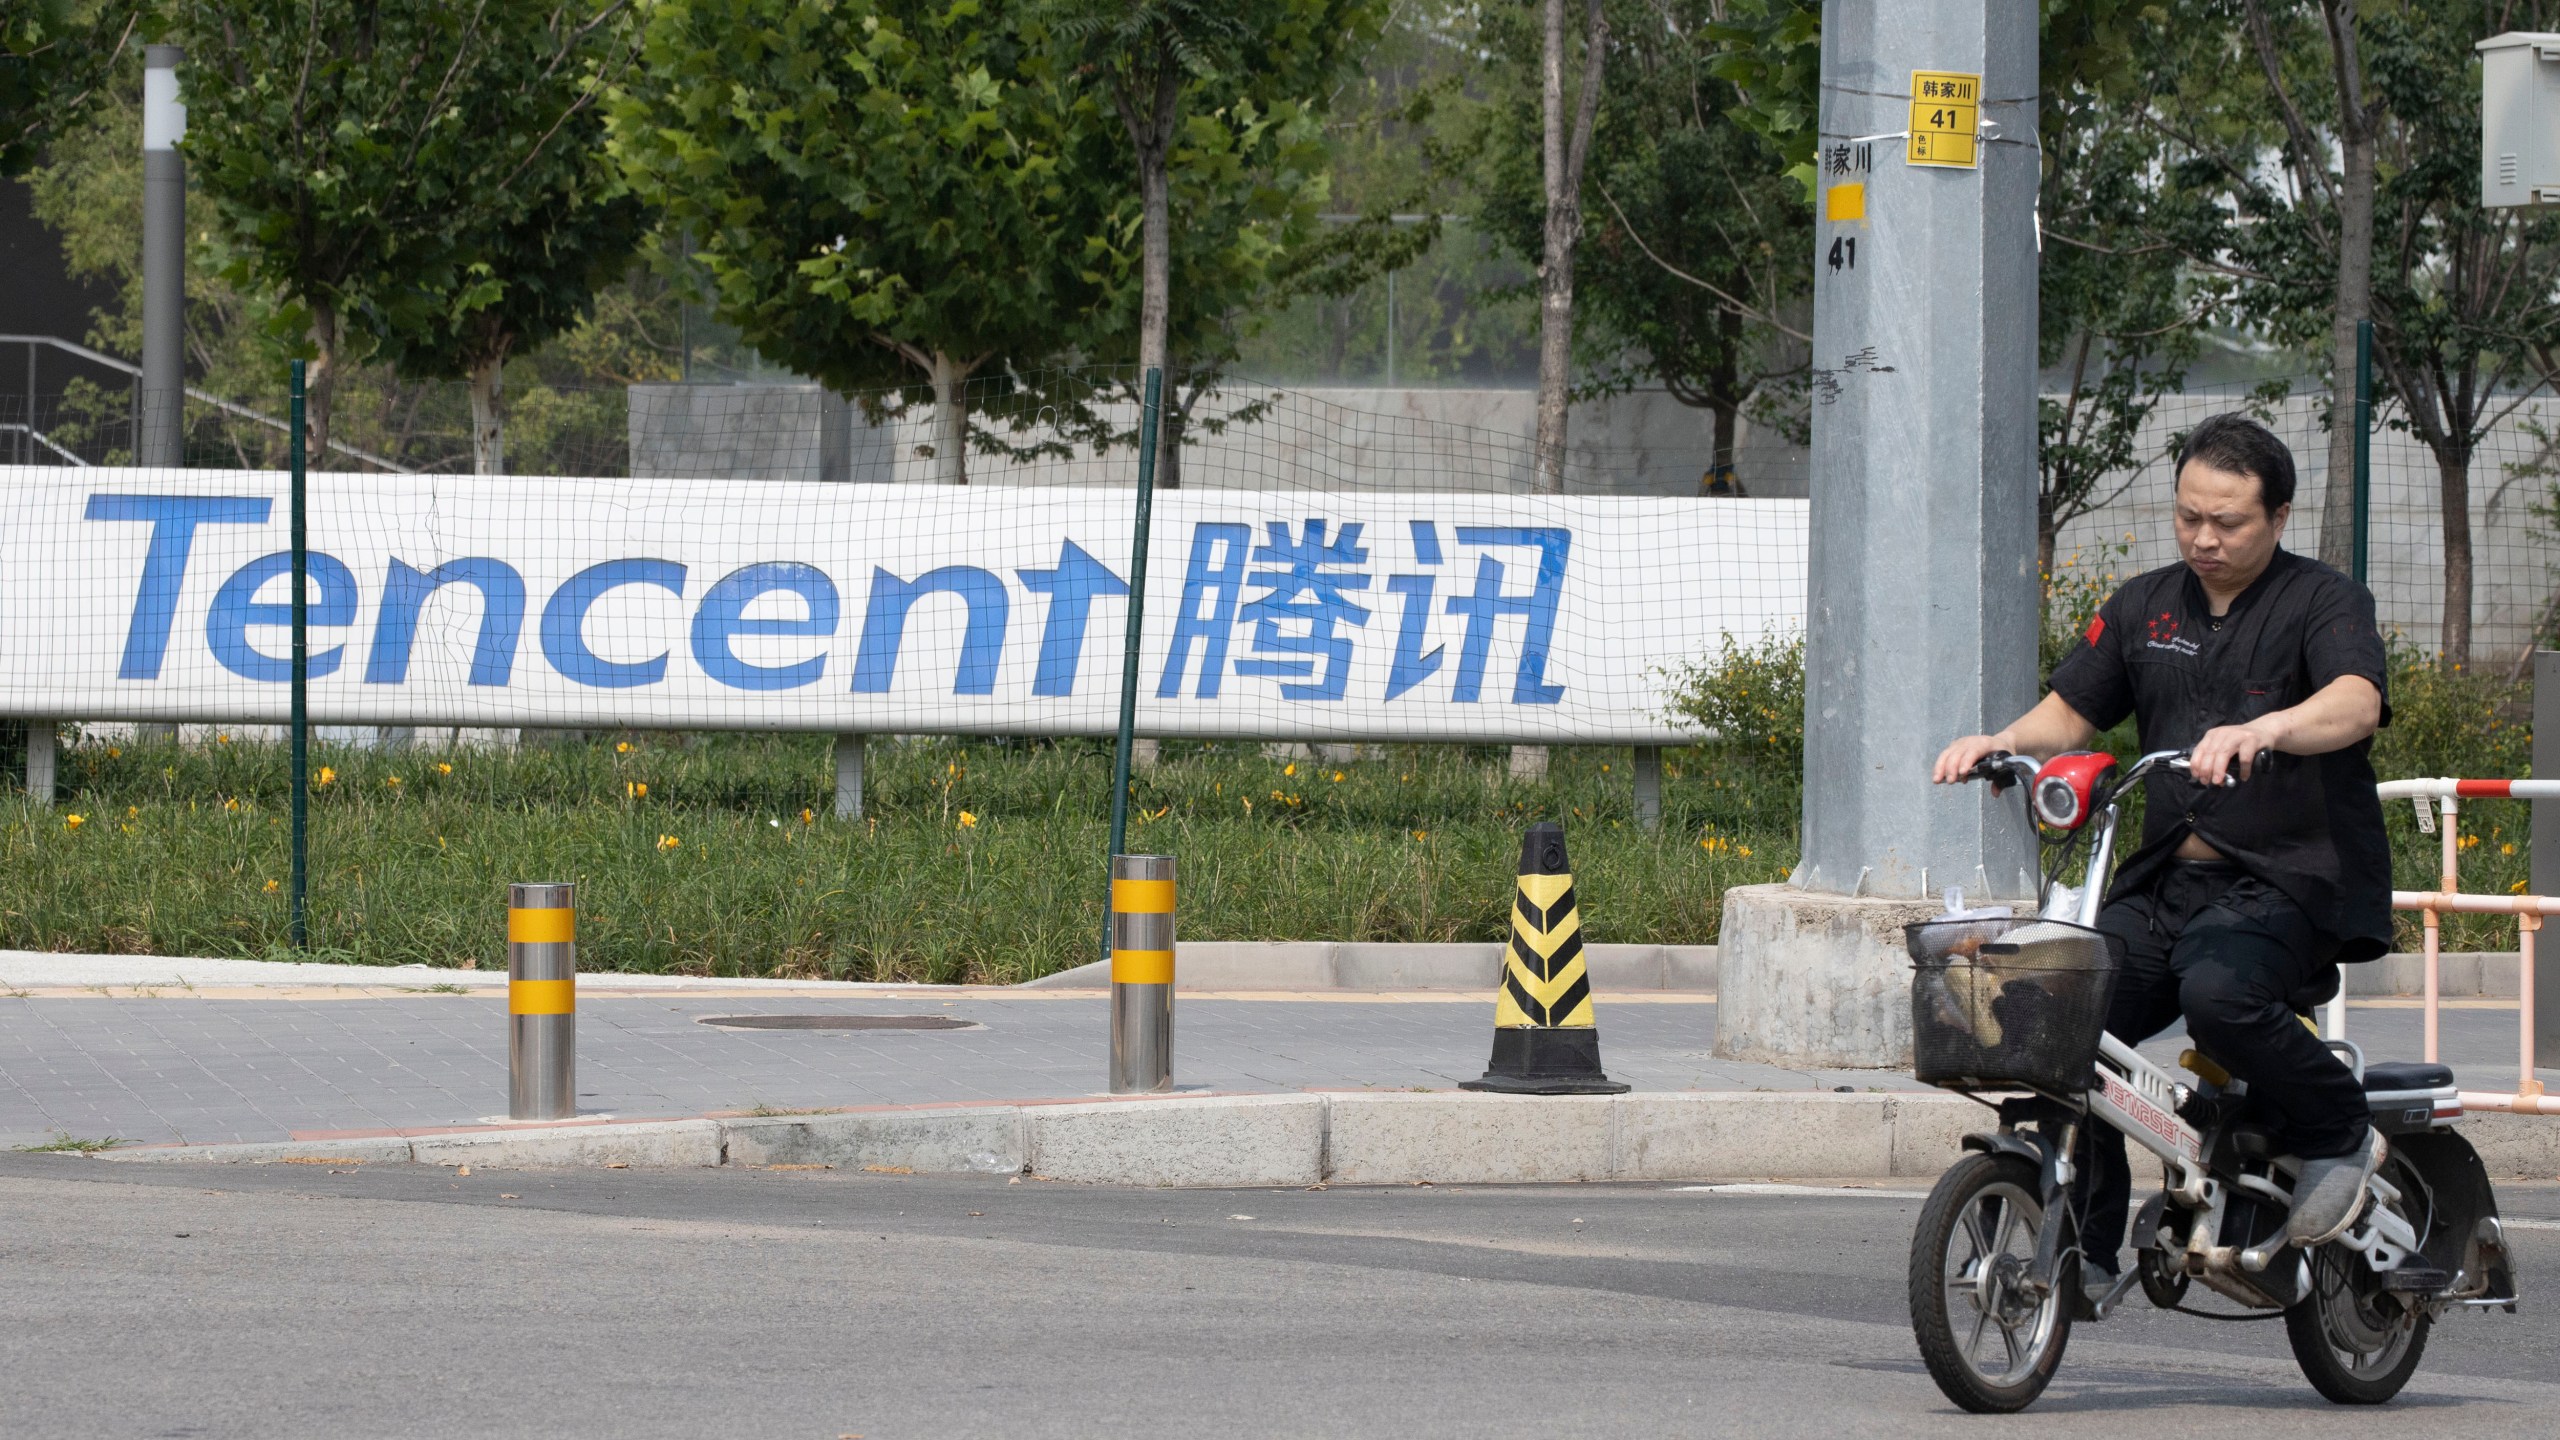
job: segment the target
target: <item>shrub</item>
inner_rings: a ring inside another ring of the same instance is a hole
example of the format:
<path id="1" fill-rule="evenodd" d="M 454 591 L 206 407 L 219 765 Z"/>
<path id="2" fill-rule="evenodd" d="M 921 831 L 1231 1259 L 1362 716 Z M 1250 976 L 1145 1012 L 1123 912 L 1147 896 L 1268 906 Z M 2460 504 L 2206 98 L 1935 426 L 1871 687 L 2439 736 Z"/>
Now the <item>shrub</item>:
<path id="1" fill-rule="evenodd" d="M 2377 734 L 2372 759 L 2378 777 L 2384 779 L 2450 776 L 2464 778 L 2521 778 L 2530 774 L 2532 687 L 2531 679 L 2513 679 L 2469 667 L 2446 667 L 2433 655 L 2394 640 L 2390 653 L 2389 671 L 2391 723 Z"/>
<path id="2" fill-rule="evenodd" d="M 1670 707 L 1674 715 L 1711 732 L 1699 748 L 1718 759 L 1780 769 L 1790 774 L 1800 772 L 1804 747 L 1804 639 L 1801 631 L 1774 632 L 1748 645 L 1739 645 L 1727 634 L 1717 657 L 1684 665 L 1669 677 L 1672 685 Z"/>

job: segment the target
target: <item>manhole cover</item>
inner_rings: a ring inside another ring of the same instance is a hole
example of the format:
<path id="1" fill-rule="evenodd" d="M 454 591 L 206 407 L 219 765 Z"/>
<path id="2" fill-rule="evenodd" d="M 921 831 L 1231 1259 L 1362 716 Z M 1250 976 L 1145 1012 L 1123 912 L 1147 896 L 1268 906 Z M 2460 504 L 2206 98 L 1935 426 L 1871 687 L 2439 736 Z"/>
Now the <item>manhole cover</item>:
<path id="1" fill-rule="evenodd" d="M 699 1017 L 699 1023 L 719 1028 L 755 1030 L 903 1030 L 936 1031 L 982 1028 L 978 1023 L 952 1016 L 928 1015 L 802 1014 L 732 1015 Z"/>

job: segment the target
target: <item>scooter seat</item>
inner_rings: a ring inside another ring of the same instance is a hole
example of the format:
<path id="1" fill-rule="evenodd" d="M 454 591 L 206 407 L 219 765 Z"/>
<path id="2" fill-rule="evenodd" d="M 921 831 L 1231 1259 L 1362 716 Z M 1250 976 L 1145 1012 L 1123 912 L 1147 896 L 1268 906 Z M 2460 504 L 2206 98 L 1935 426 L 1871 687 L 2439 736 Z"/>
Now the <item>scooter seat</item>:
<path id="1" fill-rule="evenodd" d="M 2423 1062 L 2381 1062 L 2367 1064 L 2363 1077 L 2363 1088 L 2367 1093 L 2430 1091 L 2454 1085 L 2453 1072 L 2446 1065 Z"/>

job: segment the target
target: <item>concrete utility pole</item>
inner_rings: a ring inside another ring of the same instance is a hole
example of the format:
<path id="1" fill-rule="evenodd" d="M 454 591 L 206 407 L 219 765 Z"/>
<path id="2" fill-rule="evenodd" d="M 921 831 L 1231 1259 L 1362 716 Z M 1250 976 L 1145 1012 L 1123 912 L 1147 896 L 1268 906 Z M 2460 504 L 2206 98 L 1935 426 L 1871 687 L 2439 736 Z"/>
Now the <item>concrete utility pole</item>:
<path id="1" fill-rule="evenodd" d="M 1943 890 L 1961 885 L 1969 903 L 2028 900 L 2034 857 L 2013 793 L 1996 814 L 1986 786 L 1932 787 L 1930 762 L 1948 740 L 2006 723 L 2036 698 L 2038 578 L 2035 572 L 2038 12 L 2030 0 L 1832 0 L 1823 15 L 1812 411 L 1810 588 L 1803 858 L 1787 885 L 1734 888 L 1723 909 L 1717 1054 L 1789 1065 L 1888 1067 L 1908 1064 L 1911 1037 L 1902 924 L 1936 913 Z"/>
<path id="2" fill-rule="evenodd" d="M 177 46 L 151 45 L 145 48 L 143 127 L 144 207 L 143 257 L 144 303 L 140 413 L 137 419 L 135 462 L 141 466 L 176 467 L 182 464 L 183 351 L 185 240 L 185 167 L 176 146 L 185 134 L 185 109 L 179 98 L 177 70 L 185 52 Z"/>

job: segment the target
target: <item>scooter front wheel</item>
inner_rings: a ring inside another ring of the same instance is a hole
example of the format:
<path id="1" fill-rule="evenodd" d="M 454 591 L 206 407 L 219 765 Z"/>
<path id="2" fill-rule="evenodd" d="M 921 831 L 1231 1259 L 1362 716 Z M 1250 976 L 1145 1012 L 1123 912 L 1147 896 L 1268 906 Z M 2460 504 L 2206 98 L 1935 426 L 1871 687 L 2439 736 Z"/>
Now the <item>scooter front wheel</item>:
<path id="1" fill-rule="evenodd" d="M 1975 1413 L 2006 1413 L 2024 1409 L 2040 1395 L 2060 1365 L 2071 1328 L 2070 1288 L 2079 1281 L 2076 1272 L 2048 1285 L 2033 1274 L 2042 1228 L 2047 1223 L 2037 1166 L 2019 1156 L 1973 1154 L 1944 1174 L 1924 1207 L 1913 1239 L 1909 1271 L 1909 1302 L 1915 1338 L 1932 1377 L 1952 1402 Z"/>

